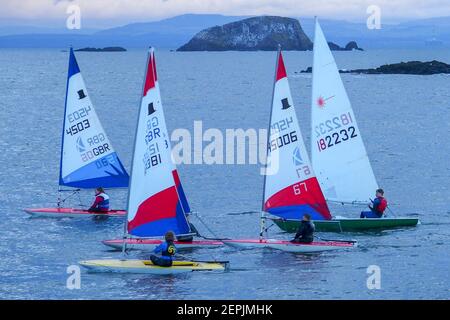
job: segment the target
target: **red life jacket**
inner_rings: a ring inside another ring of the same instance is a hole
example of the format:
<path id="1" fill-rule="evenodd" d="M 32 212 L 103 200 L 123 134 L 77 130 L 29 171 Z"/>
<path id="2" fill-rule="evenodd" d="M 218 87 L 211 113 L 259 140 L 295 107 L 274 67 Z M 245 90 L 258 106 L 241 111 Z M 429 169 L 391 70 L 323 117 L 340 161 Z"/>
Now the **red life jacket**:
<path id="1" fill-rule="evenodd" d="M 377 207 L 377 211 L 381 213 L 383 213 L 387 207 L 387 200 L 383 197 L 379 197 L 380 202 L 378 206 Z"/>

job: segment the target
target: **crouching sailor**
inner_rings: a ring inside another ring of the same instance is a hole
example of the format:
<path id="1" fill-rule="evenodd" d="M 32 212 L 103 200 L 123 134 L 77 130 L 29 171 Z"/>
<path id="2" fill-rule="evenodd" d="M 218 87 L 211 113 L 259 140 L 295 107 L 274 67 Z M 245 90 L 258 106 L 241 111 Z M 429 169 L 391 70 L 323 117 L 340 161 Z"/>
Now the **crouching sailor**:
<path id="1" fill-rule="evenodd" d="M 176 252 L 176 248 L 174 244 L 175 235 L 172 231 L 168 231 L 165 235 L 165 242 L 162 243 L 154 249 L 153 253 L 150 257 L 150 259 L 154 265 L 164 267 L 168 267 L 172 266 L 172 258 Z M 157 256 L 158 253 L 161 253 L 161 256 Z"/>
<path id="2" fill-rule="evenodd" d="M 360 218 L 380 218 L 383 216 L 384 212 L 387 207 L 387 201 L 384 197 L 384 193 L 383 189 L 377 189 L 376 192 L 376 197 L 372 202 L 372 206 L 368 206 L 370 210 L 371 211 L 365 211 L 361 212 Z"/>
<path id="3" fill-rule="evenodd" d="M 107 195 L 102 187 L 100 187 L 95 190 L 95 200 L 91 207 L 87 210 L 94 212 L 105 213 L 109 211 L 109 196 Z"/>
<path id="4" fill-rule="evenodd" d="M 301 222 L 297 232 L 292 242 L 297 243 L 312 243 L 314 239 L 314 235 L 315 227 L 314 223 L 311 220 L 311 216 L 308 214 L 304 214 Z"/>

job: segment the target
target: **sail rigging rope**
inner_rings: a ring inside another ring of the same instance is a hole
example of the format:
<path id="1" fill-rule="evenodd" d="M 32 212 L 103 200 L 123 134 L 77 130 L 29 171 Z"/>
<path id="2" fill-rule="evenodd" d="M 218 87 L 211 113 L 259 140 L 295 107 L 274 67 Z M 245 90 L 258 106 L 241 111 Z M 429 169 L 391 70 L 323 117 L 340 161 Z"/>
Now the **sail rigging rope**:
<path id="1" fill-rule="evenodd" d="M 77 194 L 81 203 L 80 193 L 79 195 L 80 189 L 75 189 L 77 190 L 73 190 L 71 194 L 62 200 L 60 196 L 58 198 L 57 206 L 60 207 L 61 203 L 63 203 L 68 199 Z M 58 190 L 59 196 L 61 192 L 64 190 Z M 63 191 L 67 191 L 69 190 L 65 190 Z"/>
<path id="2" fill-rule="evenodd" d="M 224 240 L 229 240 L 229 238 L 219 238 L 212 229 L 211 230 L 208 226 L 198 214 L 197 212 L 192 212 L 203 226 L 214 236 L 214 238 L 206 237 L 202 235 L 198 232 L 198 237 L 200 237 L 207 240 L 219 240 L 217 241 Z"/>

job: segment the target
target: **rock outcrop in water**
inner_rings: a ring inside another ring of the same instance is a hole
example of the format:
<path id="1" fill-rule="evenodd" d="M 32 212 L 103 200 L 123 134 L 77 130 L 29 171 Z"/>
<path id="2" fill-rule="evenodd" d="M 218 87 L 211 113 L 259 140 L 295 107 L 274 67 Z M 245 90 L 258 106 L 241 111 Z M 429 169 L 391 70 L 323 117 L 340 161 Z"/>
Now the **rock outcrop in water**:
<path id="1" fill-rule="evenodd" d="M 246 19 L 221 26 L 217 26 L 203 30 L 196 34 L 189 42 L 177 49 L 177 51 L 225 51 L 229 50 L 242 51 L 250 51 L 263 50 L 268 51 L 277 50 L 279 43 L 283 50 L 298 50 L 303 51 L 312 49 L 312 42 L 304 32 L 298 20 L 290 18 L 273 16 L 260 16 Z"/>
<path id="2" fill-rule="evenodd" d="M 99 48 L 85 47 L 87 48 L 82 48 L 74 50 L 77 52 L 121 52 L 128 51 L 124 48 L 122 47 L 111 47 Z"/>
<path id="3" fill-rule="evenodd" d="M 339 70 L 340 73 L 372 74 L 398 74 L 421 75 L 444 74 L 450 74 L 450 65 L 439 61 L 434 60 L 427 62 L 416 61 L 402 62 L 400 63 L 383 65 L 377 68 L 365 69 L 343 70 Z M 309 67 L 305 70 L 301 71 L 301 73 L 312 73 L 312 67 Z"/>
<path id="4" fill-rule="evenodd" d="M 332 42 L 328 42 L 328 44 L 330 48 L 330 50 L 335 51 L 349 51 L 356 50 L 363 51 L 363 49 L 359 47 L 355 41 L 350 41 L 345 47 L 341 47 L 338 45 Z"/>

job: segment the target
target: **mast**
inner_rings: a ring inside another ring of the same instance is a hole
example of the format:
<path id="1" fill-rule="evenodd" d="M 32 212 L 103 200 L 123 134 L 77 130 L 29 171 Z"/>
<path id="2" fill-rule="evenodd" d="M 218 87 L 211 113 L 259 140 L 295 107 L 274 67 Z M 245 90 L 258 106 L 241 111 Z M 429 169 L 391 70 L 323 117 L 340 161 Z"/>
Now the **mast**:
<path id="1" fill-rule="evenodd" d="M 64 110 L 63 125 L 61 137 L 60 157 L 59 172 L 58 196 L 57 206 L 60 207 L 61 201 L 61 194 L 62 172 L 62 164 L 63 154 L 64 142 L 65 126 L 66 118 L 67 102 L 69 83 L 70 64 L 72 63 L 71 58 L 73 48 L 74 47 L 70 46 L 69 51 L 69 61 L 67 77 L 66 86 L 66 90 L 65 101 Z"/>
<path id="2" fill-rule="evenodd" d="M 261 214 L 260 219 L 260 240 L 264 239 L 263 238 L 263 234 L 265 229 L 265 198 L 266 184 L 267 168 L 268 164 L 267 162 L 269 154 L 268 146 L 270 141 L 271 131 L 272 114 L 273 110 L 273 103 L 277 74 L 279 57 L 281 52 L 281 45 L 278 43 L 276 62 L 274 77 L 272 96 L 271 103 L 269 119 L 269 127 L 267 136 L 266 147 L 266 162 L 265 167 L 263 187 L 262 200 Z"/>

